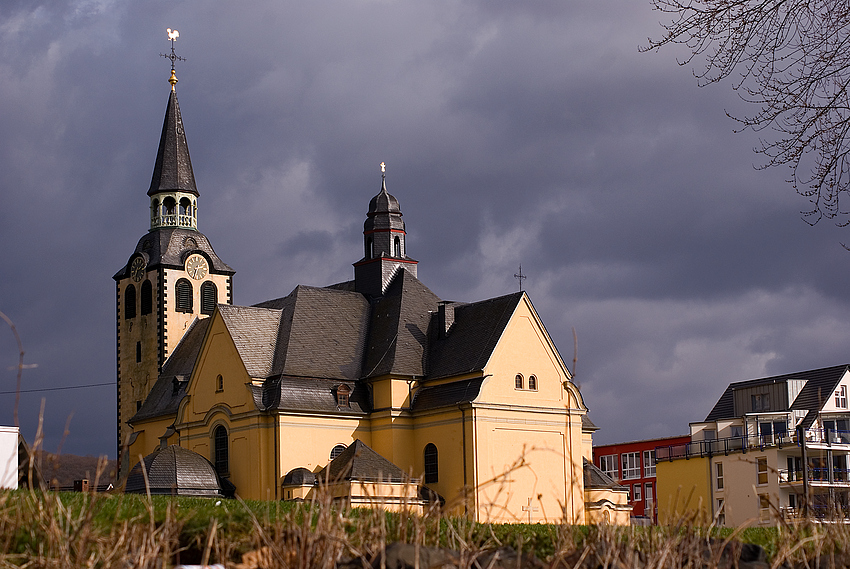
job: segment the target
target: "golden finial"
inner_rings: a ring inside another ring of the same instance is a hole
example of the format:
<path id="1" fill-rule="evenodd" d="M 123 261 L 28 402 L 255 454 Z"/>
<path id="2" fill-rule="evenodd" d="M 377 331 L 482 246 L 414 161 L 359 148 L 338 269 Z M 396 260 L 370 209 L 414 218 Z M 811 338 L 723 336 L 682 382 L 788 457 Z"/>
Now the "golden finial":
<path id="1" fill-rule="evenodd" d="M 179 32 L 175 29 L 167 28 L 168 39 L 171 41 L 171 54 L 160 54 L 161 56 L 171 60 L 171 75 L 168 81 L 172 87 L 173 92 L 178 81 L 175 70 L 175 60 L 185 61 L 185 58 L 175 55 L 174 43 L 179 36 Z"/>

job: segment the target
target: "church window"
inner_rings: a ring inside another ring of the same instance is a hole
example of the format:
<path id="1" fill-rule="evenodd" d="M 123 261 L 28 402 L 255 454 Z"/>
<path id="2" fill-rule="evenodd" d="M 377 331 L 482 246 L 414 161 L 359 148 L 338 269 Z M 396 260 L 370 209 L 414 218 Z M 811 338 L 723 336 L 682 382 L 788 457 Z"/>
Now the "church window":
<path id="1" fill-rule="evenodd" d="M 522 375 L 521 374 L 517 374 L 515 378 L 515 388 L 518 389 L 523 389 L 524 387 L 524 379 Z"/>
<path id="2" fill-rule="evenodd" d="M 394 256 L 396 257 L 400 257 L 402 256 L 401 247 L 401 242 L 400 237 L 396 236 L 394 239 Z"/>
<path id="3" fill-rule="evenodd" d="M 223 381 L 223 376 L 219 374 L 216 379 L 216 391 L 218 392 L 222 392 L 224 388 Z"/>
<path id="4" fill-rule="evenodd" d="M 438 483 L 438 451 L 436 446 L 432 443 L 428 443 L 425 447 L 424 452 L 424 481 L 426 484 L 431 483 Z"/>
<path id="5" fill-rule="evenodd" d="M 214 463 L 216 470 L 219 475 L 226 476 L 229 472 L 229 442 L 227 430 L 224 426 L 220 425 L 214 429 Z"/>
<path id="6" fill-rule="evenodd" d="M 136 362 L 139 363 L 142 361 L 142 354 L 141 343 L 140 341 L 136 343 Z"/>
<path id="7" fill-rule="evenodd" d="M 529 378 L 528 383 L 528 389 L 536 391 L 537 389 L 537 379 L 535 375 L 531 375 Z"/>
<path id="8" fill-rule="evenodd" d="M 180 312 L 193 312 L 193 291 L 191 283 L 185 279 L 179 279 L 176 284 L 176 310 Z"/>
<path id="9" fill-rule="evenodd" d="M 336 458 L 347 448 L 346 445 L 342 444 L 336 444 L 331 451 L 330 456 L 330 460 L 334 460 Z"/>
<path id="10" fill-rule="evenodd" d="M 204 314 L 210 315 L 214 312 L 217 301 L 217 287 L 212 281 L 205 281 L 201 287 L 201 313 Z"/>
<path id="11" fill-rule="evenodd" d="M 152 286 L 150 280 L 146 280 L 142 283 L 141 290 L 141 314 L 144 315 L 152 313 Z"/>
<path id="12" fill-rule="evenodd" d="M 365 257 L 370 260 L 373 256 L 373 252 L 374 246 L 373 238 L 371 236 L 367 238 L 365 246 Z"/>
<path id="13" fill-rule="evenodd" d="M 124 305 L 125 315 L 125 319 L 130 319 L 136 317 L 136 288 L 131 284 L 126 287 L 125 292 Z"/>

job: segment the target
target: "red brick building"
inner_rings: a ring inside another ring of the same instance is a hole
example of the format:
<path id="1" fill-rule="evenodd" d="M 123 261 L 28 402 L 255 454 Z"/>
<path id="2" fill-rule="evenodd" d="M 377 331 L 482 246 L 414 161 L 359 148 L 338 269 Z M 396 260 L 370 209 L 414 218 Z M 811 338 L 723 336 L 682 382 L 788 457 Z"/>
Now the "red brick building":
<path id="1" fill-rule="evenodd" d="M 593 446 L 593 463 L 616 481 L 629 489 L 629 501 L 632 506 L 632 517 L 650 519 L 654 524 L 657 520 L 656 481 L 655 466 L 656 462 L 655 451 L 656 447 L 690 443 L 690 435 L 677 436 L 605 445 Z"/>

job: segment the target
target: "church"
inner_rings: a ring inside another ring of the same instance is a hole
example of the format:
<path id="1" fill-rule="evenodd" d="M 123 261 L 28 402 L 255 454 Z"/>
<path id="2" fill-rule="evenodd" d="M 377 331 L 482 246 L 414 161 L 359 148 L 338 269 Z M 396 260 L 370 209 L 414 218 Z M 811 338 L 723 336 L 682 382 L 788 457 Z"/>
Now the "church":
<path id="1" fill-rule="evenodd" d="M 579 390 L 525 291 L 474 302 L 443 301 L 417 278 L 417 261 L 411 257 L 400 202 L 388 192 L 384 173 L 366 211 L 361 259 L 353 259 L 353 280 L 326 286 L 298 286 L 287 295 L 251 306 L 235 306 L 231 293 L 235 271 L 217 256 L 206 236 L 198 230 L 198 193 L 175 87 L 177 80 L 172 65 L 171 87 L 149 192 L 150 231 L 143 235 L 124 266 L 115 274 L 117 310 L 118 410 L 117 439 L 124 473 L 142 457 L 174 444 L 205 457 L 243 499 L 305 499 L 336 472 L 335 496 L 360 505 L 366 496 L 389 507 L 402 502 L 440 503 L 447 511 L 481 521 L 507 522 L 628 523 L 627 492 L 591 464 L 593 426 Z"/>

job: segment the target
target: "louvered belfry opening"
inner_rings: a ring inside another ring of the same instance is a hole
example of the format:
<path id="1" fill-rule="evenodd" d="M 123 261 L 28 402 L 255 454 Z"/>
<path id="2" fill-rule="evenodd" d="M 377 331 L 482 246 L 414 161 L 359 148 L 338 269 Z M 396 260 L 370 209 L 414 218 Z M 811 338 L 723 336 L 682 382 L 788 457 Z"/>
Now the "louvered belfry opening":
<path id="1" fill-rule="evenodd" d="M 191 283 L 185 279 L 180 279 L 176 285 L 176 303 L 177 301 L 176 310 L 182 312 L 192 312 L 193 308 L 193 292 Z"/>
<path id="2" fill-rule="evenodd" d="M 214 312 L 217 301 L 217 287 L 213 282 L 207 281 L 201 287 L 201 314 L 211 315 Z"/>
<path id="3" fill-rule="evenodd" d="M 125 319 L 130 319 L 136 317 L 136 288 L 131 284 L 126 287 L 125 292 Z"/>

